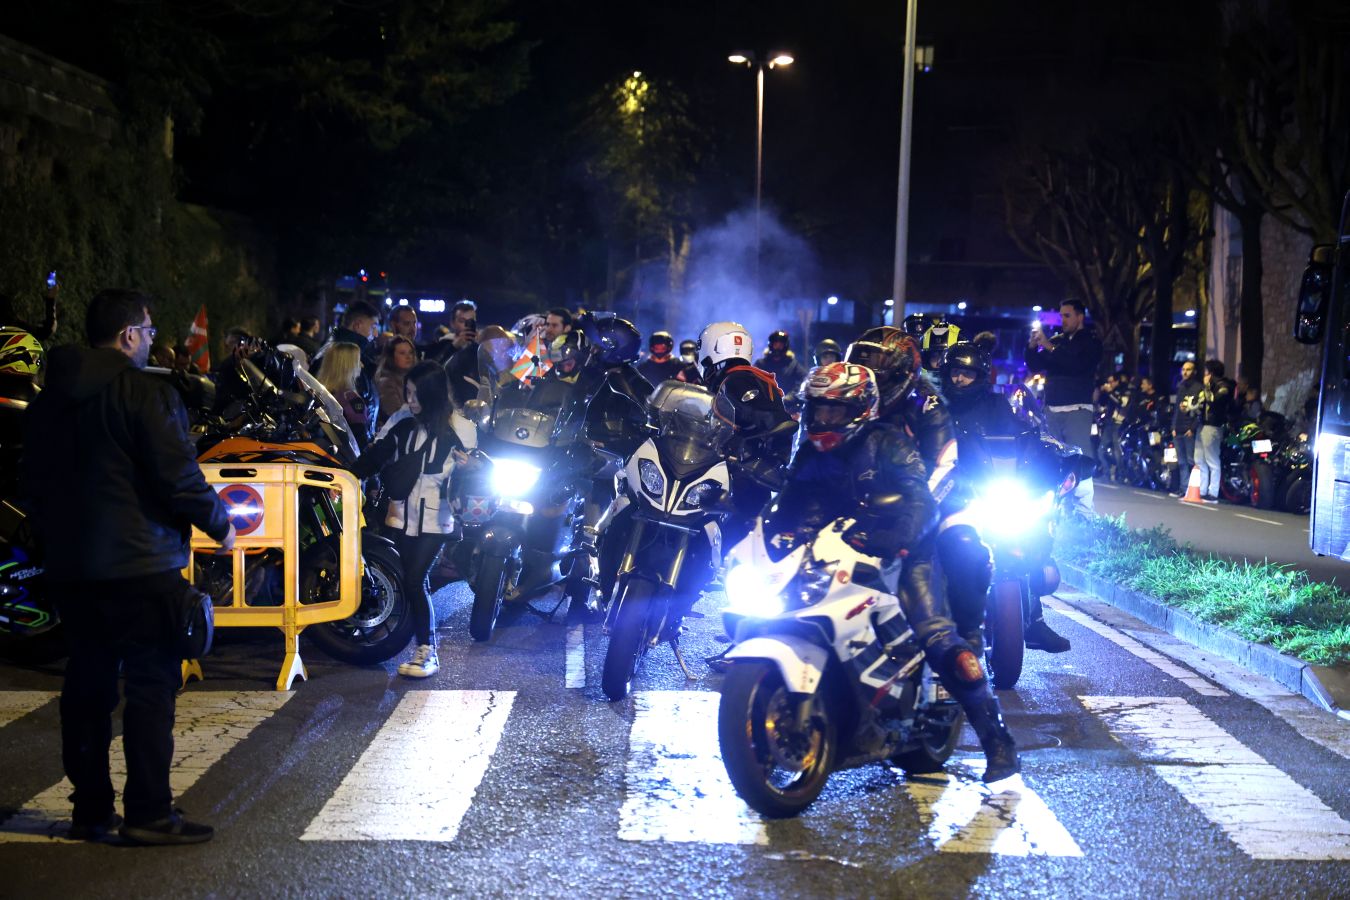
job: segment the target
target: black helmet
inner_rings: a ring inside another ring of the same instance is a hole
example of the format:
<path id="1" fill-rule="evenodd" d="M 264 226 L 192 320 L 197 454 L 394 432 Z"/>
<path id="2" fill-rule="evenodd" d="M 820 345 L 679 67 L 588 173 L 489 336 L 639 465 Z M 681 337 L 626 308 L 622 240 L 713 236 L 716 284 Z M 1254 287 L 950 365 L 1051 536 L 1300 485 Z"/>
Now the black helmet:
<path id="1" fill-rule="evenodd" d="M 578 317 L 579 326 L 595 350 L 595 359 L 607 366 L 614 366 L 632 362 L 638 359 L 641 345 L 641 334 L 631 322 L 611 314 L 598 315 L 587 312 Z"/>
<path id="2" fill-rule="evenodd" d="M 883 406 L 888 407 L 910 391 L 922 365 L 918 344 L 913 337 L 892 326 L 879 326 L 867 330 L 860 338 L 849 346 L 846 356 L 847 362 L 868 367 L 876 373 Z"/>
<path id="3" fill-rule="evenodd" d="M 786 331 L 778 330 L 769 335 L 767 344 L 770 353 L 779 348 L 774 345 L 781 345 L 781 350 L 785 352 L 790 349 L 790 341 L 789 336 Z"/>
<path id="4" fill-rule="evenodd" d="M 590 344 L 584 333 L 575 329 L 555 337 L 549 346 L 549 355 L 554 371 L 558 377 L 570 379 L 575 376 L 587 360 Z"/>
<path id="5" fill-rule="evenodd" d="M 962 399 L 987 392 L 991 367 L 990 359 L 983 349 L 973 342 L 963 341 L 952 346 L 948 349 L 940 370 L 942 392 L 950 399 Z M 969 385 L 956 386 L 951 379 L 952 372 L 957 369 L 968 370 L 973 376 L 973 380 Z"/>
<path id="6" fill-rule="evenodd" d="M 658 345 L 664 345 L 668 348 L 665 352 L 669 353 L 674 347 L 674 341 L 673 337 L 669 332 L 663 331 L 658 331 L 651 334 L 648 341 L 649 350 L 655 352 Z"/>
<path id="7" fill-rule="evenodd" d="M 903 321 L 903 332 L 915 338 L 921 338 L 930 325 L 930 321 L 926 315 L 919 313 L 907 315 Z"/>
<path id="8" fill-rule="evenodd" d="M 691 339 L 687 339 L 680 342 L 679 349 L 680 356 L 687 362 L 692 363 L 697 363 L 697 355 L 698 345 L 696 341 Z"/>
<path id="9" fill-rule="evenodd" d="M 830 363 L 843 361 L 843 351 L 839 344 L 832 339 L 825 339 L 817 344 L 814 351 L 814 364 L 819 367 Z M 826 358 L 832 354 L 832 358 Z"/>

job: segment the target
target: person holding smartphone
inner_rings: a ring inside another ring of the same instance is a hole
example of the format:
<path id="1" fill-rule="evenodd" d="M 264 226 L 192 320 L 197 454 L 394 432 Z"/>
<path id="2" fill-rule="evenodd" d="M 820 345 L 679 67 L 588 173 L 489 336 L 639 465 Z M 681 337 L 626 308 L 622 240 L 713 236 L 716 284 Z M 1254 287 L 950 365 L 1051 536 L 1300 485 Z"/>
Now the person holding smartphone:
<path id="1" fill-rule="evenodd" d="M 1093 400 L 1097 370 L 1103 354 L 1102 344 L 1091 325 L 1087 323 L 1085 305 L 1078 299 L 1068 299 L 1061 304 L 1062 331 L 1053 337 L 1047 337 L 1038 324 L 1034 325 L 1024 354 L 1029 372 L 1044 373 L 1046 382 L 1044 401 L 1046 407 L 1048 428 L 1053 437 L 1091 453 L 1091 429 L 1094 412 Z M 1089 513 L 1093 512 L 1093 488 L 1091 479 L 1084 479 L 1074 491 L 1075 506 Z"/>

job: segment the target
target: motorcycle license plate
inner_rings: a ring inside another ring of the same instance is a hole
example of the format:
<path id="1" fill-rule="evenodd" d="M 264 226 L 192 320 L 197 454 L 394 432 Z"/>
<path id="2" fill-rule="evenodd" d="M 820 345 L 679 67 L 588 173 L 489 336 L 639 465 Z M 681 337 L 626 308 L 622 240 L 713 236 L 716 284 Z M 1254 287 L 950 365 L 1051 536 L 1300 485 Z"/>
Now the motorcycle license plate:
<path id="1" fill-rule="evenodd" d="M 1098 430 L 1098 426 L 1095 422 L 1091 424 L 1090 433 L 1091 436 L 1098 436 L 1099 432 Z"/>
<path id="2" fill-rule="evenodd" d="M 1255 453 L 1270 453 L 1273 448 L 1272 440 L 1264 439 L 1259 439 L 1252 442 L 1252 451 Z"/>
<path id="3" fill-rule="evenodd" d="M 1153 431 L 1155 432 L 1150 432 L 1148 437 L 1150 446 L 1157 446 L 1161 443 L 1162 437 L 1160 432 Z"/>
<path id="4" fill-rule="evenodd" d="M 1163 459 L 1164 463 L 1172 463 L 1174 464 L 1178 462 L 1177 450 L 1173 447 L 1168 447 L 1164 449 Z"/>

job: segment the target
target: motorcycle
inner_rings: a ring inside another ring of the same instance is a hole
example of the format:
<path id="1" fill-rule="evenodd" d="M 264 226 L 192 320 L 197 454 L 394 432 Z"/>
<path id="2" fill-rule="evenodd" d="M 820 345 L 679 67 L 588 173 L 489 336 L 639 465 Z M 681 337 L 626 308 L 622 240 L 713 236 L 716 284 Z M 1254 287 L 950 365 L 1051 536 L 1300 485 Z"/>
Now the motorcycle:
<path id="1" fill-rule="evenodd" d="M 288 356 L 264 349 L 260 356 L 268 373 L 246 357 L 222 377 L 239 379 L 241 385 L 231 385 L 241 397 L 219 416 L 203 418 L 197 445 L 199 461 L 219 463 L 296 462 L 322 467 L 350 468 L 359 453 L 338 401 L 309 372 L 294 366 Z M 304 634 L 334 659 L 358 665 L 375 664 L 392 658 L 408 645 L 414 629 L 411 607 L 402 582 L 400 559 L 392 541 L 368 528 L 361 529 L 362 578 L 360 606 L 350 618 L 306 627 Z M 300 602 L 307 603 L 337 600 L 339 593 L 340 515 L 332 490 L 306 486 L 300 488 L 299 527 Z M 247 554 L 244 573 L 252 606 L 282 603 L 282 550 L 266 549 Z M 233 571 L 230 557 L 196 554 L 194 583 L 222 606 L 232 602 Z"/>
<path id="2" fill-rule="evenodd" d="M 1285 511 L 1305 516 L 1310 512 L 1312 495 L 1312 450 L 1306 433 L 1301 433 L 1277 450 L 1272 459 L 1272 463 L 1280 497 L 1279 508 Z"/>
<path id="3" fill-rule="evenodd" d="M 1055 517 L 1080 480 L 1091 475 L 1094 461 L 1048 436 L 1032 430 L 1016 436 L 967 435 L 962 445 L 962 458 L 977 474 L 975 496 L 961 517 L 970 519 L 993 552 L 993 575 L 987 598 L 984 631 L 985 656 L 992 683 L 999 689 L 1012 689 L 1020 677 L 1024 660 L 1024 634 L 1034 600 L 1057 590 L 1061 576 L 1053 555 Z"/>
<path id="4" fill-rule="evenodd" d="M 1158 421 L 1155 416 L 1145 414 L 1122 428 L 1120 440 L 1123 453 L 1124 465 L 1129 481 L 1136 486 L 1151 490 L 1174 491 L 1177 481 L 1177 457 L 1175 441 L 1171 429 L 1166 423 Z"/>
<path id="5" fill-rule="evenodd" d="M 717 728 L 722 759 L 735 790 L 750 807 L 769 818 L 798 815 L 819 796 L 832 772 L 885 760 L 911 773 L 939 772 L 957 747 L 964 715 L 959 705 L 942 689 L 911 630 L 906 629 L 883 650 L 875 626 L 901 615 L 898 599 L 882 584 L 880 559 L 863 555 L 842 539 L 852 520 L 841 519 L 787 547 L 771 545 L 764 535 L 778 533 L 761 519 L 748 537 L 732 549 L 725 587 L 730 603 L 724 613 L 725 627 L 735 639 L 721 693 Z"/>
<path id="6" fill-rule="evenodd" d="M 591 402 L 605 386 L 603 375 L 583 370 L 575 382 L 564 381 L 556 372 L 531 376 L 509 338 L 499 338 L 480 345 L 480 385 L 484 396 L 473 407 L 479 423 L 479 447 L 487 464 L 483 470 L 491 488 L 484 495 L 491 506 L 468 568 L 474 598 L 469 627 L 471 636 L 480 642 L 490 639 L 506 603 L 522 602 L 559 583 L 570 609 L 591 609 L 598 586 L 594 529 L 586 524 L 586 503 L 590 485 L 621 457 L 605 447 L 615 436 L 606 430 L 613 423 L 589 421 Z"/>
<path id="7" fill-rule="evenodd" d="M 704 387 L 666 380 L 649 399 L 650 416 L 656 422 L 655 433 L 640 446 L 615 477 L 615 498 L 597 527 L 607 551 L 622 546 L 613 577 L 613 599 L 608 606 L 604 626 L 608 639 L 601 686 L 611 701 L 626 698 L 644 655 L 659 643 L 669 642 L 683 669 L 678 643 L 681 623 L 722 562 L 720 522 L 730 510 L 725 504 L 733 487 L 726 449 L 735 429 L 714 410 L 715 397 Z"/>
<path id="8" fill-rule="evenodd" d="M 1278 446 L 1282 446 L 1287 424 L 1283 416 L 1272 412 L 1263 412 L 1257 420 L 1244 423 L 1237 428 L 1228 430 L 1221 451 L 1220 495 L 1230 503 L 1244 504 L 1249 503 L 1259 509 L 1273 509 L 1280 492 L 1273 464 Z"/>

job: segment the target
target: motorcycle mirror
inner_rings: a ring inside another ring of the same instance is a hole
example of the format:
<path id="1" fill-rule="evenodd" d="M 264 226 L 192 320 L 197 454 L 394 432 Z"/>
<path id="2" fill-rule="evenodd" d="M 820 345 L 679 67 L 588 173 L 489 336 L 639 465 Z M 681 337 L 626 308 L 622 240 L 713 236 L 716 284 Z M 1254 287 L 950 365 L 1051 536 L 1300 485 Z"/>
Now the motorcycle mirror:
<path id="1" fill-rule="evenodd" d="M 463 416 L 476 424 L 485 426 L 488 424 L 489 406 L 485 401 L 477 399 L 471 399 L 466 402 L 463 407 Z"/>

